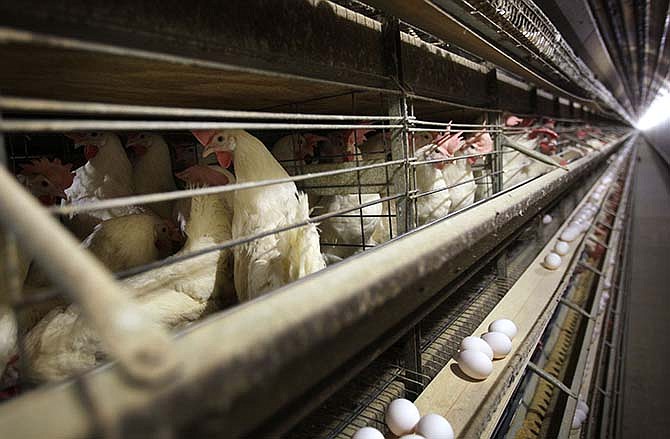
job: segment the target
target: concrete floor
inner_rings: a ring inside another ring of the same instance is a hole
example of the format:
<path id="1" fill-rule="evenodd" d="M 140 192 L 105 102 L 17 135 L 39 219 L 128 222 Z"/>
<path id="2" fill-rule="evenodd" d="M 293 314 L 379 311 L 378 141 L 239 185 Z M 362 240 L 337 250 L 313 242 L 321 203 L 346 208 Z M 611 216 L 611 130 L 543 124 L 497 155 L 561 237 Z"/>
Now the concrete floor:
<path id="1" fill-rule="evenodd" d="M 670 252 L 670 175 L 666 165 L 645 142 L 641 141 L 638 148 L 639 159 L 634 190 L 634 211 L 631 247 L 632 257 L 632 275 L 627 332 L 627 350 L 625 359 L 622 431 L 622 438 L 670 438 Z"/>

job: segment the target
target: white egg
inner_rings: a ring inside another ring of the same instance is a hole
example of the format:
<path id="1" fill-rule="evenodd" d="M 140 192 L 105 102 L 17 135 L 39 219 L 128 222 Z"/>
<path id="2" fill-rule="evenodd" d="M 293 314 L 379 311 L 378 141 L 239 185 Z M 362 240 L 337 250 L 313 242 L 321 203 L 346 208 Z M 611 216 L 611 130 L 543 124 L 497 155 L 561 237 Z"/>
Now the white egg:
<path id="1" fill-rule="evenodd" d="M 413 432 L 416 425 L 420 418 L 419 412 L 415 405 L 410 401 L 406 399 L 396 399 L 390 403 L 386 411 L 385 418 L 386 423 L 389 428 L 395 435 L 399 436 Z"/>
<path id="2" fill-rule="evenodd" d="M 443 417 L 437 414 L 428 414 L 423 416 L 416 427 L 416 433 L 427 439 L 454 439 L 454 432 L 450 423 Z"/>
<path id="3" fill-rule="evenodd" d="M 589 406 L 582 400 L 581 399 L 577 401 L 577 410 L 581 410 L 582 411 L 586 414 L 588 414 L 589 410 Z"/>
<path id="4" fill-rule="evenodd" d="M 542 223 L 546 225 L 546 224 L 550 224 L 553 220 L 552 216 L 547 214 L 548 215 L 544 215 L 542 219 Z"/>
<path id="5" fill-rule="evenodd" d="M 487 355 L 480 351 L 476 350 L 466 350 L 458 353 L 458 364 L 463 373 L 474 379 L 482 380 L 488 377 L 491 373 L 493 369 L 492 361 L 489 359 Z"/>
<path id="6" fill-rule="evenodd" d="M 352 439 L 384 439 L 384 435 L 378 430 L 372 427 L 365 427 L 358 430 Z"/>
<path id="7" fill-rule="evenodd" d="M 407 434 L 409 435 L 404 435 L 399 438 L 401 439 L 427 439 L 417 434 Z"/>
<path id="8" fill-rule="evenodd" d="M 495 360 L 496 359 L 504 358 L 511 351 L 512 347 L 512 342 L 510 338 L 503 333 L 499 332 L 489 332 L 483 335 L 482 334 L 482 339 L 487 342 L 493 351 Z"/>
<path id="9" fill-rule="evenodd" d="M 560 236 L 560 239 L 567 242 L 571 242 L 575 240 L 579 235 L 580 233 L 579 229 L 576 228 L 572 226 L 567 226 L 563 231 Z"/>
<path id="10" fill-rule="evenodd" d="M 460 346 L 460 351 L 471 350 L 477 350 L 487 355 L 488 359 L 493 359 L 493 352 L 488 344 L 483 340 L 479 337 L 473 336 L 468 336 L 463 339 Z"/>
<path id="11" fill-rule="evenodd" d="M 516 335 L 518 331 L 517 327 L 513 321 L 509 319 L 497 319 L 490 324 L 488 328 L 489 332 L 500 332 L 506 335 L 512 340 Z"/>
<path id="12" fill-rule="evenodd" d="M 571 426 L 572 429 L 576 429 L 580 428 L 581 424 L 583 423 L 583 419 L 582 419 L 579 417 L 577 412 L 574 413 L 576 414 L 574 414 Z"/>
<path id="13" fill-rule="evenodd" d="M 577 408 L 575 412 L 575 416 L 579 421 L 582 424 L 587 417 L 587 413 L 582 410 L 578 408 Z"/>
<path id="14" fill-rule="evenodd" d="M 567 255 L 570 249 L 568 242 L 562 241 L 558 240 L 560 241 L 557 241 L 554 247 L 554 252 L 559 255 L 562 256 Z"/>
<path id="15" fill-rule="evenodd" d="M 559 268 L 562 262 L 562 258 L 557 254 L 553 252 L 549 252 L 545 257 L 544 260 L 544 264 L 545 268 L 552 270 L 555 270 Z"/>

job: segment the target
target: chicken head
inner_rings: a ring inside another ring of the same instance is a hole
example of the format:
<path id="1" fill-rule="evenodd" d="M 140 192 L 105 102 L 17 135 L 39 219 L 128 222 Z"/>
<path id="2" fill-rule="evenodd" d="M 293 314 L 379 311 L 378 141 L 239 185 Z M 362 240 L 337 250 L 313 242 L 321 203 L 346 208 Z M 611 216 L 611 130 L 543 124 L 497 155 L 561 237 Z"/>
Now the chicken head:
<path id="1" fill-rule="evenodd" d="M 493 141 L 489 133 L 485 129 L 466 140 L 465 143 L 471 150 L 470 151 L 471 154 L 486 154 L 492 152 L 494 148 Z M 467 159 L 472 165 L 477 161 L 477 157 L 471 157 Z"/>
<path id="2" fill-rule="evenodd" d="M 160 135 L 152 133 L 146 132 L 142 132 L 140 133 L 135 133 L 128 136 L 127 142 L 125 146 L 126 149 L 131 149 L 135 155 L 135 157 L 140 157 L 145 154 L 154 144 L 156 142 L 160 141 Z"/>
<path id="3" fill-rule="evenodd" d="M 106 145 L 110 138 L 115 134 L 94 131 L 90 132 L 79 132 L 66 134 L 66 136 L 74 141 L 75 147 L 84 147 L 84 154 L 87 160 L 90 160 L 96 156 L 100 149 Z"/>
<path id="4" fill-rule="evenodd" d="M 53 205 L 57 199 L 66 199 L 65 190 L 72 185 L 74 177 L 73 173 L 71 172 L 72 164 L 62 164 L 58 158 L 51 161 L 45 158 L 40 158 L 22 166 L 19 179 L 28 189 L 31 193 L 35 196 L 45 205 Z"/>
<path id="5" fill-rule="evenodd" d="M 184 238 L 175 222 L 168 220 L 164 220 L 157 218 L 154 227 L 154 244 L 158 250 L 160 258 L 164 258 L 172 254 L 174 249 L 173 244 L 179 245 L 183 244 Z"/>
<path id="6" fill-rule="evenodd" d="M 224 168 L 229 168 L 233 160 L 233 154 L 237 146 L 239 136 L 245 131 L 232 129 L 230 130 L 197 130 L 191 131 L 196 138 L 205 148 L 202 154 L 203 158 L 215 153 L 218 163 Z"/>

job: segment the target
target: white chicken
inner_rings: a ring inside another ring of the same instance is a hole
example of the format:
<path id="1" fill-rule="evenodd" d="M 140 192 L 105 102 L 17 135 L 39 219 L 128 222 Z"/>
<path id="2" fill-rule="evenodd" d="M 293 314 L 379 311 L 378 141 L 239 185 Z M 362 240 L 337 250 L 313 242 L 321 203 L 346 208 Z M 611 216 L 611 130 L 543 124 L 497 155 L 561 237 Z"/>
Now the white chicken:
<path id="1" fill-rule="evenodd" d="M 372 241 L 376 244 L 380 244 L 390 240 L 392 236 L 398 236 L 396 204 L 395 200 L 382 203 L 382 209 L 381 218 L 373 232 Z M 390 139 L 386 139 L 382 136 L 390 137 L 385 134 L 378 134 L 370 137 L 364 144 L 359 146 L 364 158 L 383 158 L 375 156 L 375 152 L 379 153 L 380 149 L 384 151 L 389 148 L 383 145 Z M 422 131 L 411 133 L 414 150 L 417 151 L 427 145 L 433 143 L 437 136 L 435 132 Z M 381 193 L 381 196 L 387 196 L 392 194 Z M 383 157 L 387 157 L 385 152 Z"/>
<path id="2" fill-rule="evenodd" d="M 505 147 L 503 157 L 503 188 L 507 188 L 511 187 L 547 172 L 551 167 L 509 147 Z M 559 135 L 552 130 L 547 126 L 533 129 L 528 133 L 524 132 L 510 135 L 507 135 L 508 138 L 526 148 L 534 150 L 540 148 L 543 152 L 548 153 L 553 152 L 552 144 Z M 512 116 L 505 121 L 507 126 L 512 126 L 529 127 L 534 121 L 534 119 L 522 119 Z"/>
<path id="3" fill-rule="evenodd" d="M 134 276 L 123 281 L 128 293 L 136 297 L 137 303 L 146 316 L 168 328 L 179 328 L 197 319 L 211 310 L 216 309 L 215 301 L 221 299 L 229 301 L 233 294 L 230 265 L 230 250 L 224 249 L 207 253 Z M 76 304 L 52 310 L 29 332 L 25 340 L 26 354 L 31 375 L 25 378 L 39 381 L 46 380 L 50 381 L 62 379 L 97 365 L 104 357 L 104 350 L 94 332 L 82 317 Z M 186 229 L 187 239 L 185 246 L 176 256 L 184 255 L 221 244 L 231 239 L 231 212 L 218 195 L 196 197 L 192 200 L 190 219 Z"/>
<path id="4" fill-rule="evenodd" d="M 444 145 L 445 152 L 450 156 L 458 159 L 446 163 L 442 171 L 443 176 L 448 187 L 451 200 L 451 205 L 450 212 L 454 212 L 460 210 L 473 204 L 475 200 L 477 192 L 477 184 L 472 169 L 472 165 L 477 161 L 477 157 L 458 158 L 462 156 L 466 156 L 489 153 L 493 148 L 493 143 L 489 134 L 484 130 L 465 140 L 463 140 L 460 132 L 454 135 L 448 133 L 435 142 L 439 145 Z"/>
<path id="5" fill-rule="evenodd" d="M 78 146 L 83 145 L 87 163 L 75 171 L 74 181 L 70 188 L 65 191 L 67 196 L 66 204 L 74 204 L 92 202 L 98 200 L 134 195 L 132 166 L 118 137 L 112 133 L 91 132 L 89 133 L 73 133 L 68 135 Z M 75 235 L 82 239 L 92 232 L 95 225 L 107 219 L 142 211 L 137 207 L 130 206 L 126 207 L 75 214 L 65 218 L 65 222 Z"/>
<path id="6" fill-rule="evenodd" d="M 373 235 L 380 222 L 383 208 L 380 202 L 324 220 L 320 225 L 322 248 L 323 255 L 329 263 L 348 257 L 363 249 L 365 245 L 374 245 Z M 325 153 L 323 157 L 328 161 L 337 163 L 354 161 L 357 155 L 361 154 L 357 146 L 367 142 L 366 134 L 372 130 L 363 128 L 332 132 L 328 136 L 328 140 L 325 144 Z M 362 204 L 372 203 L 380 199 L 380 194 L 355 194 L 322 196 L 314 200 L 315 213 L 320 215 L 354 208 Z"/>
<path id="7" fill-rule="evenodd" d="M 315 148 L 318 142 L 329 140 L 324 137 L 309 133 L 301 134 L 297 133 L 293 133 L 279 139 L 274 145 L 271 152 L 274 157 L 286 168 L 292 168 L 296 166 L 303 166 L 314 159 L 315 155 Z"/>
<path id="8" fill-rule="evenodd" d="M 149 263 L 169 256 L 172 252 L 172 241 L 178 241 L 172 229 L 173 225 L 152 213 L 138 213 L 110 219 L 97 225 L 89 236 L 82 242 L 81 247 L 93 253 L 111 272 L 118 272 Z"/>
<path id="9" fill-rule="evenodd" d="M 446 182 L 443 176 L 442 171 L 447 163 L 445 161 L 425 164 L 417 163 L 415 170 L 416 188 L 418 192 L 418 197 L 416 200 L 416 213 L 417 227 L 444 217 L 449 213 L 452 202 Z M 450 155 L 444 147 L 433 144 L 428 144 L 416 151 L 415 156 L 419 161 L 427 161 L 448 159 Z"/>
<path id="10" fill-rule="evenodd" d="M 133 165 L 133 181 L 135 194 L 143 194 L 167 192 L 176 190 L 176 186 L 173 178 L 172 163 L 168 146 L 162 136 L 154 133 L 143 132 L 130 135 L 125 146 L 133 150 L 135 158 Z M 173 201 L 164 201 L 166 202 L 153 203 L 144 207 L 156 212 L 162 219 L 172 219 L 173 209 Z"/>
<path id="11" fill-rule="evenodd" d="M 234 247 L 234 279 L 237 296 L 240 301 L 246 301 L 324 268 L 325 264 L 319 248 L 319 235 L 315 225 L 310 224 L 265 237 Z M 294 183 L 290 182 L 269 186 L 235 191 L 232 231 L 233 240 L 308 220 L 310 211 L 306 194 L 298 192 Z M 234 161 L 238 184 L 266 179 L 288 178 L 288 174 L 259 140 L 244 130 L 205 130 L 194 132 L 195 137 L 206 147 L 203 156 L 215 154 L 220 165 L 225 169 Z"/>

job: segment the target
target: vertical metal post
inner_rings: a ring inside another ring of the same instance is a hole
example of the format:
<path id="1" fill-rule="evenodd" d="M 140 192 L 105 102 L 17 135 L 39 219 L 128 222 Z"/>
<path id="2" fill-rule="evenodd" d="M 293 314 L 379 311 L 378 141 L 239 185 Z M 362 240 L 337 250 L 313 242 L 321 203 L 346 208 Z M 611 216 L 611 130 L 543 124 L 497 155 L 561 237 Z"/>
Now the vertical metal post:
<path id="1" fill-rule="evenodd" d="M 504 183 L 503 178 L 504 178 L 503 169 L 503 132 L 502 134 L 503 124 L 501 113 L 493 112 L 489 112 L 488 117 L 489 123 L 496 125 L 496 132 L 493 133 L 494 149 L 495 153 L 491 159 L 492 184 L 493 194 L 497 193 L 503 190 Z"/>
<path id="2" fill-rule="evenodd" d="M 405 337 L 403 349 L 403 365 L 406 369 L 404 375 L 407 380 L 405 384 L 407 392 L 417 397 L 423 389 L 421 351 L 420 324 L 416 324 Z"/>
<path id="3" fill-rule="evenodd" d="M 562 116 L 561 111 L 561 106 L 560 102 L 559 97 L 555 96 L 553 100 L 553 108 L 554 116 L 558 118 L 560 118 Z"/>
<path id="4" fill-rule="evenodd" d="M 394 191 L 397 194 L 404 194 L 404 197 L 399 198 L 396 203 L 397 231 L 399 236 L 412 228 L 412 206 L 409 198 L 410 186 L 410 173 L 411 169 L 409 165 L 408 132 L 409 127 L 407 110 L 408 106 L 403 84 L 402 52 L 401 35 L 399 21 L 396 17 L 384 16 L 382 20 L 383 57 L 387 75 L 392 79 L 404 93 L 386 99 L 387 115 L 396 116 L 403 118 L 403 128 L 392 130 L 390 138 L 392 160 L 405 159 L 405 165 L 395 171 L 392 178 Z"/>
<path id="5" fill-rule="evenodd" d="M 538 114 L 538 98 L 537 87 L 533 86 L 532 86 L 529 91 L 529 113 L 536 115 Z"/>

